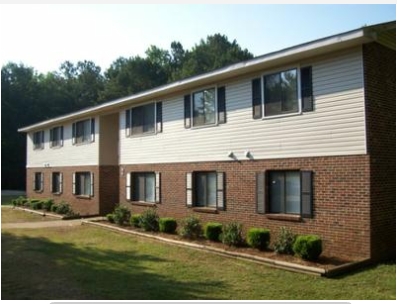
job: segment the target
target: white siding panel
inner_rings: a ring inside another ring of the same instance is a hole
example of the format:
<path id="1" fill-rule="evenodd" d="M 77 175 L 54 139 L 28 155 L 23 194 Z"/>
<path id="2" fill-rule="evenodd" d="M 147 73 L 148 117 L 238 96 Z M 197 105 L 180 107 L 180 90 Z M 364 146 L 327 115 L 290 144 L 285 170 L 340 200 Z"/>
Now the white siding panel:
<path id="1" fill-rule="evenodd" d="M 361 49 L 309 63 L 313 68 L 313 90 L 315 98 L 315 111 L 287 117 L 276 117 L 260 120 L 252 120 L 251 95 L 251 77 L 230 83 L 226 83 L 226 95 L 227 123 L 218 126 L 192 129 L 184 129 L 184 121 L 183 96 L 177 96 L 163 101 L 163 134 L 126 138 L 124 128 L 125 112 L 120 112 L 120 164 L 181 162 L 216 161 L 231 160 L 226 155 L 232 150 L 238 159 L 245 160 L 244 152 L 249 149 L 254 159 L 362 154 L 366 153 L 363 79 Z"/>
<path id="2" fill-rule="evenodd" d="M 89 165 L 99 165 L 99 138 L 98 134 L 99 130 L 99 120 L 96 116 L 95 123 L 95 141 L 84 144 L 80 144 L 72 145 L 72 122 L 64 125 L 64 142 L 62 147 L 50 148 L 49 137 L 49 129 L 45 129 L 45 141 L 43 150 L 33 150 L 32 132 L 27 135 L 27 167 L 41 167 L 48 166 L 53 167 Z"/>

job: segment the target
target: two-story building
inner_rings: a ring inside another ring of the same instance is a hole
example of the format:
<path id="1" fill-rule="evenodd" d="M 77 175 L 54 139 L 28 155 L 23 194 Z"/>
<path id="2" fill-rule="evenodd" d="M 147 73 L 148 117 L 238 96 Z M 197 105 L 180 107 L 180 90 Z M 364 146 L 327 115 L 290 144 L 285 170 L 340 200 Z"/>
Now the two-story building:
<path id="1" fill-rule="evenodd" d="M 264 227 L 275 233 L 284 225 L 297 233 L 316 233 L 324 240 L 324 254 L 331 256 L 380 259 L 395 254 L 395 22 L 365 27 L 295 46 L 150 90 L 29 126 L 18 130 L 27 133 L 27 192 L 29 197 L 51 197 L 58 201 L 65 200 L 81 215 L 106 214 L 118 203 L 128 206 L 135 213 L 140 213 L 146 208 L 156 206 L 160 215 L 182 218 L 195 213 L 204 221 L 241 222 L 245 228 Z"/>

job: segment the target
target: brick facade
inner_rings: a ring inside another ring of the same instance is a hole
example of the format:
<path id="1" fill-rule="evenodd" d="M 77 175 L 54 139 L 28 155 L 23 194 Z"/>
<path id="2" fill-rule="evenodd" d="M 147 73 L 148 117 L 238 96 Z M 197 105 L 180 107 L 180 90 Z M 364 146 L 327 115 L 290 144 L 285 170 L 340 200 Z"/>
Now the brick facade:
<path id="1" fill-rule="evenodd" d="M 396 77 L 396 56 L 395 51 L 376 43 L 363 45 L 365 93 L 366 101 L 367 146 L 370 157 L 370 170 L 371 216 L 371 256 L 376 259 L 395 257 L 396 247 L 396 178 L 396 132 Z"/>
<path id="2" fill-rule="evenodd" d="M 360 156 L 324 157 L 281 159 L 244 161 L 163 164 L 147 165 L 122 165 L 120 175 L 120 202 L 131 209 L 133 213 L 140 213 L 148 207 L 135 204 L 126 200 L 126 173 L 131 172 L 151 172 L 156 171 L 161 173 L 161 202 L 156 205 L 160 216 L 170 216 L 180 219 L 192 214 L 199 216 L 203 222 L 214 221 L 225 223 L 232 221 L 242 222 L 245 230 L 251 227 L 262 227 L 270 229 L 274 237 L 277 233 L 280 226 L 290 227 L 295 233 L 314 233 L 320 235 L 324 241 L 324 254 L 331 256 L 345 257 L 357 259 L 370 257 L 370 224 L 369 159 L 365 154 Z M 271 219 L 265 214 L 257 214 L 256 209 L 256 172 L 268 170 L 298 170 L 312 170 L 314 174 L 314 216 L 310 219 L 302 219 L 298 221 Z M 196 171 L 212 170 L 226 173 L 226 210 L 213 213 L 205 213 L 186 206 L 186 173 Z"/>
<path id="3" fill-rule="evenodd" d="M 27 183 L 26 188 L 27 196 L 31 198 L 51 198 L 57 203 L 64 201 L 70 204 L 73 210 L 83 216 L 104 214 L 114 209 L 114 205 L 118 202 L 118 166 L 79 166 L 77 167 L 61 167 L 39 168 L 27 168 Z M 72 195 L 73 173 L 85 171 L 94 173 L 94 195 L 90 198 Z M 63 190 L 61 194 L 52 194 L 52 172 L 59 172 L 63 174 Z M 33 190 L 34 172 L 42 172 L 44 175 L 43 191 L 39 192 Z"/>

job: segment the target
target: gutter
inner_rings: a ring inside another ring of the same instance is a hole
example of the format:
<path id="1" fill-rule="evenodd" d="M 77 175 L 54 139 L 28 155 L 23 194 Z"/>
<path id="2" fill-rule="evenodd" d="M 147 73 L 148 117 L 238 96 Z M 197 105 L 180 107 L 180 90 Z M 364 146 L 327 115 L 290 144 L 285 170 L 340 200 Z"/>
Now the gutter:
<path id="1" fill-rule="evenodd" d="M 105 112 L 114 111 L 131 104 L 158 98 L 158 97 L 192 89 L 196 86 L 219 82 L 229 78 L 243 75 L 247 73 L 257 72 L 273 65 L 282 64 L 286 61 L 297 60 L 328 53 L 334 51 L 356 46 L 373 40 L 373 38 L 366 34 L 365 28 L 361 28 L 355 30 L 327 37 L 309 42 L 256 57 L 250 60 L 234 64 L 203 74 L 181 80 L 139 93 L 125 97 L 99 105 L 55 118 L 44 121 L 18 129 L 18 132 L 29 132 L 55 124 L 86 116 L 99 114 Z"/>

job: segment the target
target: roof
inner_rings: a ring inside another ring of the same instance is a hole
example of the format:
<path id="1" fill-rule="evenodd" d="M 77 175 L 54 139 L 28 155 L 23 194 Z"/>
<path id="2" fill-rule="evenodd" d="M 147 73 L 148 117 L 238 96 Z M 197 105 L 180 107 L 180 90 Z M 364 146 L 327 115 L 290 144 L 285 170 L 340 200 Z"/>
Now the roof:
<path id="1" fill-rule="evenodd" d="M 188 78 L 115 100 L 92 107 L 44 121 L 18 129 L 19 132 L 28 132 L 37 130 L 57 124 L 90 116 L 99 115 L 115 112 L 129 105 L 150 100 L 155 100 L 167 95 L 174 94 L 183 91 L 191 90 L 195 87 L 210 83 L 214 83 L 249 73 L 259 72 L 264 69 L 296 60 L 300 60 L 356 46 L 375 41 L 395 50 L 395 34 L 396 22 L 394 21 L 365 27 L 323 38 L 273 52 L 245 61 L 227 66 L 213 71 Z"/>

